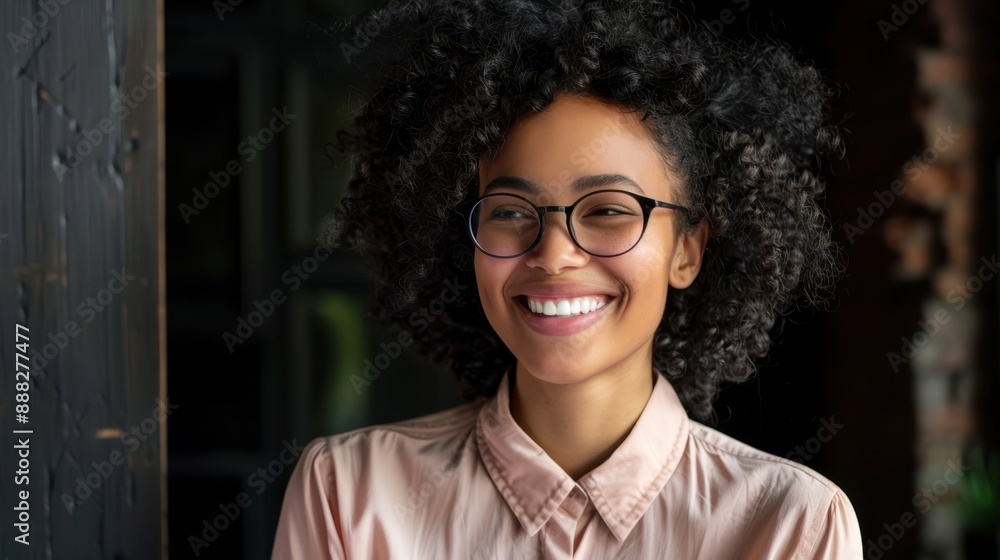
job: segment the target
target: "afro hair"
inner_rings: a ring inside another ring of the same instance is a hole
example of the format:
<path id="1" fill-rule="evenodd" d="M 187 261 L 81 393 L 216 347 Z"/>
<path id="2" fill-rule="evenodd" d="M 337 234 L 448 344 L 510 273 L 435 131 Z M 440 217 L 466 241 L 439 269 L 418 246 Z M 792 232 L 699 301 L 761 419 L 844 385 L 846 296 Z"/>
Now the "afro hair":
<path id="1" fill-rule="evenodd" d="M 358 111 L 350 126 L 338 132 L 336 148 L 352 158 L 352 174 L 345 196 L 323 228 L 327 246 L 356 248 L 370 266 L 374 280 L 372 312 L 383 322 L 409 331 L 428 356 L 454 369 L 466 399 L 494 395 L 503 374 L 516 360 L 489 324 L 474 286 L 473 251 L 460 205 L 476 197 L 480 154 L 500 148 L 506 132 L 520 114 L 543 111 L 558 92 L 588 96 L 636 111 L 684 183 L 679 200 L 691 209 L 681 233 L 707 221 L 711 233 L 699 276 L 687 289 L 671 289 L 653 343 L 653 366 L 667 376 L 691 417 L 702 420 L 712 418 L 712 403 L 722 384 L 743 382 L 756 372 L 755 360 L 767 355 L 775 322 L 801 301 L 823 305 L 842 271 L 839 246 L 831 240 L 829 221 L 822 205 L 826 185 L 819 173 L 827 158 L 844 154 L 839 130 L 829 122 L 827 103 L 833 91 L 814 67 L 797 61 L 790 49 L 775 41 L 732 41 L 716 36 L 670 3 L 646 0 L 575 1 L 554 6 L 524 1 L 414 0 L 388 3 L 326 31 L 335 38 L 347 29 L 366 29 L 400 48 L 394 55 L 380 54 L 377 91 Z M 413 317 L 452 284 L 473 286 L 443 310 L 431 327 Z M 342 42 L 336 45 L 349 57 L 357 50 Z"/>

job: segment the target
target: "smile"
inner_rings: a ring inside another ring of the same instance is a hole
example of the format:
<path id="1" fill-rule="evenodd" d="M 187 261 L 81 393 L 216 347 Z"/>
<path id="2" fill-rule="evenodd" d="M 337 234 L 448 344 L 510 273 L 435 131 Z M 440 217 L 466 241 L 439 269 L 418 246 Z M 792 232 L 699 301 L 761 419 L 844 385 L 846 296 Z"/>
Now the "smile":
<path id="1" fill-rule="evenodd" d="M 568 336 L 582 332 L 601 320 L 614 305 L 615 298 L 607 295 L 598 295 L 568 298 L 551 298 L 521 295 L 515 298 L 519 313 L 528 327 L 539 334 L 550 336 Z"/>
<path id="2" fill-rule="evenodd" d="M 525 306 L 532 312 L 540 315 L 560 317 L 587 314 L 604 307 L 611 298 L 605 295 L 589 296 L 559 299 L 553 298 L 543 298 L 532 296 L 521 296 L 518 301 Z"/>

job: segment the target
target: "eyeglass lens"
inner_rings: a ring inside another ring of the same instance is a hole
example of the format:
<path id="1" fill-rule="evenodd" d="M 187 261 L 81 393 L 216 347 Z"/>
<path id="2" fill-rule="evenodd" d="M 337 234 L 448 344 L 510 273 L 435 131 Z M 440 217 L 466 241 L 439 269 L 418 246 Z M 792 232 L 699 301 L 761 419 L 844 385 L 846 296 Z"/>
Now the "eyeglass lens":
<path id="1" fill-rule="evenodd" d="M 580 199 L 572 212 L 572 229 L 580 246 L 591 254 L 611 256 L 624 252 L 632 248 L 641 238 L 643 227 L 643 211 L 638 201 L 627 194 L 619 192 L 601 192 L 588 195 Z M 514 196 L 498 195 L 482 199 L 473 210 L 470 221 L 476 241 L 486 252 L 498 256 L 513 256 L 526 251 L 537 238 L 541 222 L 539 215 L 527 201 Z"/>

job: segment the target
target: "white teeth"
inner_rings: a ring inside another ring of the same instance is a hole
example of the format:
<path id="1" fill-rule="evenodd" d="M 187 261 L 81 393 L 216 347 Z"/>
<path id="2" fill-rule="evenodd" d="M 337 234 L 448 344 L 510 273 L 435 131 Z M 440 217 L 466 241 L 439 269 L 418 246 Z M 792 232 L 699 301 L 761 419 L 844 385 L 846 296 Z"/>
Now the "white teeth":
<path id="1" fill-rule="evenodd" d="M 540 301 L 528 299 L 528 307 L 532 312 L 549 316 L 568 316 L 588 313 L 601 308 L 606 304 L 605 300 L 594 298 L 573 298 L 571 299 L 549 300 Z"/>

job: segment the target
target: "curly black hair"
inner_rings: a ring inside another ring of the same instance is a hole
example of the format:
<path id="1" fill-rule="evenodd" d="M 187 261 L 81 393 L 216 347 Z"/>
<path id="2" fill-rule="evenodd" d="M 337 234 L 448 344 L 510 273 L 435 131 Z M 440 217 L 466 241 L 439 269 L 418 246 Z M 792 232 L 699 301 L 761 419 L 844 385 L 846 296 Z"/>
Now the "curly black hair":
<path id="1" fill-rule="evenodd" d="M 488 323 L 475 288 L 473 249 L 459 205 L 476 197 L 480 154 L 500 148 L 509 127 L 520 114 L 543 111 L 558 93 L 585 95 L 636 111 L 684 183 L 679 201 L 693 210 L 680 228 L 683 235 L 706 220 L 711 232 L 700 274 L 688 289 L 671 289 L 654 340 L 653 366 L 668 376 L 690 416 L 702 420 L 713 417 L 712 403 L 722 383 L 744 381 L 756 371 L 754 360 L 767 354 L 775 321 L 803 300 L 814 305 L 826 303 L 841 272 L 841 248 L 831 240 L 829 221 L 822 206 L 826 186 L 819 171 L 830 156 L 844 156 L 841 135 L 829 121 L 827 103 L 834 90 L 811 65 L 798 62 L 789 48 L 774 40 L 734 41 L 715 36 L 671 3 L 647 0 L 572 1 L 553 7 L 522 0 L 414 0 L 388 3 L 326 31 L 342 39 L 345 28 L 364 35 L 364 44 L 389 40 L 401 49 L 376 71 L 380 85 L 347 128 L 338 132 L 336 148 L 354 160 L 346 195 L 322 228 L 327 247 L 356 247 L 371 266 L 375 282 L 372 311 L 383 322 L 408 330 L 430 358 L 446 363 L 457 373 L 466 399 L 494 395 L 502 375 L 516 360 Z M 452 282 L 472 287 L 438 316 L 431 329 L 414 315 Z M 335 47 L 348 56 L 359 54 L 358 43 L 341 42 Z"/>

